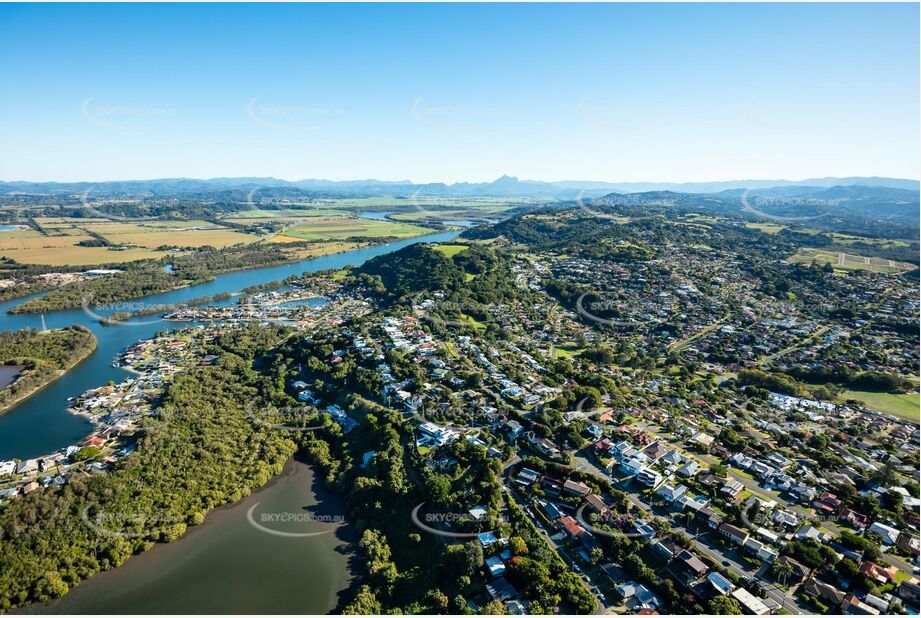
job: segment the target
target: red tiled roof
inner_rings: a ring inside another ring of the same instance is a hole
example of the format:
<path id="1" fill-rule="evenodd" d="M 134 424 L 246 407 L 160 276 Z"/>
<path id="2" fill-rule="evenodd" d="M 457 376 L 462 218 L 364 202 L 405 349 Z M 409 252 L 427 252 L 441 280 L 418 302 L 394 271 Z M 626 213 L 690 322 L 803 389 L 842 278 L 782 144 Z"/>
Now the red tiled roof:
<path id="1" fill-rule="evenodd" d="M 562 524 L 568 533 L 572 536 L 578 536 L 582 534 L 584 530 L 574 518 L 570 516 L 566 516 L 561 519 Z"/>

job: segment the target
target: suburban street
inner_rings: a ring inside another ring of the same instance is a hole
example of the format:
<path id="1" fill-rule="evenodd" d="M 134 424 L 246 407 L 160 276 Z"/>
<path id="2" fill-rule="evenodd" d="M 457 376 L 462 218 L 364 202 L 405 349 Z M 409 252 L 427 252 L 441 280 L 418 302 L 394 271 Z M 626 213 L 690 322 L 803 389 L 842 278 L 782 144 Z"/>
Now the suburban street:
<path id="1" fill-rule="evenodd" d="M 718 564 L 728 563 L 730 568 L 737 573 L 753 579 L 761 579 L 765 572 L 766 568 L 754 569 L 742 562 L 723 550 L 718 543 L 712 541 L 705 532 L 703 537 L 698 530 L 693 531 L 683 524 L 680 518 L 670 519 L 672 526 L 681 530 L 691 537 L 694 549 L 708 556 Z M 795 614 L 808 614 L 812 611 L 800 605 L 794 598 L 784 595 L 775 587 L 765 588 L 766 596 Z M 605 479 L 609 478 L 603 469 L 583 456 L 578 455 L 573 458 L 573 466 L 580 471 L 600 476 Z M 641 499 L 633 491 L 617 486 L 626 494 L 629 501 L 636 506 L 649 512 L 657 512 L 655 508 Z"/>

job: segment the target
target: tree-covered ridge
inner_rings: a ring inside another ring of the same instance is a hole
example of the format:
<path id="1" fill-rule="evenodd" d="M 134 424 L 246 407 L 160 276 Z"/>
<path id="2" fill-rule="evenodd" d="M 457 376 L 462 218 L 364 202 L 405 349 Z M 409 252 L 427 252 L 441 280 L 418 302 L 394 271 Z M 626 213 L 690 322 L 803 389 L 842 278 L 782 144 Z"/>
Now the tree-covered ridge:
<path id="1" fill-rule="evenodd" d="M 126 457 L 120 467 L 106 474 L 76 475 L 59 490 L 37 490 L 9 503 L 0 515 L 0 609 L 64 595 L 71 586 L 96 573 L 120 565 L 133 554 L 149 549 L 156 542 L 177 539 L 189 525 L 201 524 L 210 509 L 239 500 L 280 472 L 284 463 L 295 451 L 295 445 L 283 436 L 253 424 L 246 411 L 247 405 L 271 397 L 275 382 L 252 369 L 254 357 L 286 334 L 281 329 L 250 327 L 218 340 L 213 351 L 222 353 L 217 365 L 180 374 L 166 389 L 157 416 L 145 422 L 136 452 Z M 144 512 L 143 520 L 132 516 Z"/>
<path id="2" fill-rule="evenodd" d="M 760 220 L 724 214 L 707 222 L 707 226 L 691 224 L 694 217 L 706 212 L 704 207 L 677 209 L 666 205 L 653 205 L 645 207 L 616 203 L 612 205 L 599 205 L 568 207 L 550 207 L 539 210 L 527 210 L 492 226 L 478 227 L 465 231 L 461 238 L 484 240 L 502 237 L 511 243 L 527 245 L 533 250 L 558 250 L 587 257 L 603 255 L 610 260 L 618 257 L 596 249 L 600 242 L 613 240 L 624 242 L 635 240 L 637 230 L 656 230 L 671 242 L 683 242 L 695 236 L 713 240 L 715 248 L 761 251 L 767 249 L 788 255 L 800 247 L 820 248 L 827 251 L 851 253 L 918 264 L 918 240 L 902 241 L 913 236 L 908 229 L 899 228 L 881 230 L 873 226 L 854 229 L 832 225 L 827 229 L 815 229 L 818 221 L 829 223 L 834 219 L 811 220 L 801 226 L 779 226 L 779 233 L 763 234 L 744 225 L 747 221 Z M 894 239 L 889 242 L 873 242 L 873 238 Z M 848 238 L 839 232 L 865 235 Z M 658 245 L 646 244 L 647 249 Z"/>
<path id="3" fill-rule="evenodd" d="M 456 289 L 464 283 L 463 271 L 450 258 L 426 244 L 414 244 L 393 253 L 371 259 L 359 268 L 358 272 L 379 277 L 386 291 L 393 297 L 397 298 L 421 291 Z"/>
<path id="4" fill-rule="evenodd" d="M 83 360 L 96 349 L 96 339 L 89 330 L 79 325 L 61 329 L 44 331 L 29 328 L 16 331 L 5 331 L 0 334 L 0 364 L 23 367 L 20 373 L 10 385 L 0 391 L 0 411 L 4 410 L 61 375 L 66 370 Z"/>
<path id="5" fill-rule="evenodd" d="M 0 363 L 7 364 L 20 359 L 31 359 L 41 361 L 57 369 L 69 368 L 75 358 L 81 357 L 95 346 L 95 338 L 89 330 L 79 324 L 61 329 L 43 331 L 27 328 L 16 331 L 0 331 Z"/>
<path id="6" fill-rule="evenodd" d="M 438 292 L 445 296 L 442 308 L 452 305 L 459 306 L 465 302 L 470 305 L 508 302 L 522 296 L 523 292 L 515 284 L 508 268 L 515 257 L 509 253 L 494 250 L 479 244 L 473 244 L 450 257 L 430 245 L 416 244 L 392 253 L 372 259 L 356 270 L 357 274 L 379 278 L 381 288 L 390 300 L 397 303 L 410 301 L 419 293 Z"/>

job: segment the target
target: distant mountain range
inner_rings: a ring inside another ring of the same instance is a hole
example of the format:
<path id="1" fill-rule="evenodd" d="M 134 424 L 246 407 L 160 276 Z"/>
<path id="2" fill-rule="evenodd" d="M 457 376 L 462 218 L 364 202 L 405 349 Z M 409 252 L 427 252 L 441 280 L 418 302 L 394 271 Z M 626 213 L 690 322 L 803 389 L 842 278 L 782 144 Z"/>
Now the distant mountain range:
<path id="1" fill-rule="evenodd" d="M 268 177 L 195 179 L 179 178 L 149 180 L 69 183 L 16 181 L 0 183 L 0 194 L 71 194 L 91 191 L 96 195 L 105 194 L 171 196 L 271 188 L 297 190 L 331 196 L 354 197 L 416 195 L 423 197 L 513 197 L 556 200 L 600 196 L 612 193 L 636 193 L 658 191 L 700 194 L 711 194 L 770 189 L 775 196 L 791 191 L 862 187 L 857 191 L 865 193 L 867 189 L 891 189 L 913 192 L 916 201 L 920 186 L 917 180 L 876 177 L 814 178 L 799 181 L 779 180 L 750 180 L 680 183 L 573 181 L 548 182 L 523 180 L 509 176 L 503 176 L 493 182 L 475 183 L 430 183 L 418 184 L 407 181 L 354 180 L 340 181 L 313 179 L 290 181 Z"/>

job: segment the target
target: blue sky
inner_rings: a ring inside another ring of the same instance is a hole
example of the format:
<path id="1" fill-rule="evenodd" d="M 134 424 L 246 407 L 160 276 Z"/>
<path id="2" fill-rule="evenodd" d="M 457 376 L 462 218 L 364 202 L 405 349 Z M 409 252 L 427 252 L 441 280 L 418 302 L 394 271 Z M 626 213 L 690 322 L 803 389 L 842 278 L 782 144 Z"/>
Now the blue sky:
<path id="1" fill-rule="evenodd" d="M 89 180 L 172 177 L 259 176 L 430 181 L 485 181 L 506 174 L 538 180 L 679 181 L 861 175 L 919 177 L 919 8 L 916 4 L 380 5 L 215 5 L 7 5 L 0 5 L 0 71 L 4 84 L 0 107 L 0 179 Z"/>

